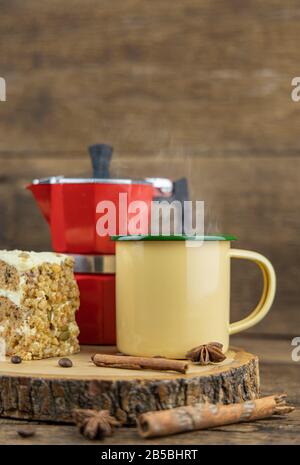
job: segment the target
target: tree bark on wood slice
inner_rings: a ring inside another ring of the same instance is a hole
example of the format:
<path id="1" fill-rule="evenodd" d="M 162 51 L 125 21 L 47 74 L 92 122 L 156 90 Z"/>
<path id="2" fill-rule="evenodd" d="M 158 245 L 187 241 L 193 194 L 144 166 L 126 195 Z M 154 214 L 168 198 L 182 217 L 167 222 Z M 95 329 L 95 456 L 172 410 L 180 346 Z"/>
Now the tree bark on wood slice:
<path id="1" fill-rule="evenodd" d="M 240 349 L 232 349 L 228 352 L 226 360 L 221 364 L 204 366 L 190 365 L 186 375 L 168 372 L 140 371 L 96 367 L 89 361 L 93 353 L 115 353 L 113 348 L 83 347 L 81 353 L 71 357 L 74 366 L 70 368 L 59 367 L 55 358 L 31 362 L 24 362 L 20 365 L 13 365 L 8 361 L 0 363 L 0 415 L 4 417 L 61 422 L 71 422 L 73 409 L 80 408 L 107 409 L 125 425 L 135 424 L 136 417 L 143 412 L 165 409 L 207 401 L 225 403 L 238 402 L 259 397 L 259 373 L 257 357 Z"/>

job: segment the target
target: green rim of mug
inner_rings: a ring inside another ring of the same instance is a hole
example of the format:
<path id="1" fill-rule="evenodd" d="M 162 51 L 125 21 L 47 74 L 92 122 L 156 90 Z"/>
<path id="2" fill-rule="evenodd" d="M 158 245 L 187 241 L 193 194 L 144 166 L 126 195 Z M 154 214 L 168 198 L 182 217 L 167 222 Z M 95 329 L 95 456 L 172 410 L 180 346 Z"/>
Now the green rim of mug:
<path id="1" fill-rule="evenodd" d="M 201 241 L 233 241 L 238 239 L 232 235 L 221 235 L 206 235 L 202 236 L 180 235 L 172 235 L 168 236 L 158 235 L 157 236 L 151 235 L 114 235 L 110 237 L 114 241 Z"/>

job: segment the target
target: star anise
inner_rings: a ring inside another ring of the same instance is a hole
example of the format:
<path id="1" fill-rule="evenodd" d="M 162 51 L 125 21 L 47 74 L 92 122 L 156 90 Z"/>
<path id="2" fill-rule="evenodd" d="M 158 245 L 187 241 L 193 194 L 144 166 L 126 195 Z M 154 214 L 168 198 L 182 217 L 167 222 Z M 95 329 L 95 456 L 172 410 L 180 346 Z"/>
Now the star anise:
<path id="1" fill-rule="evenodd" d="M 206 365 L 210 363 L 219 363 L 225 360 L 227 358 L 222 351 L 223 345 L 217 342 L 210 342 L 210 343 L 198 346 L 192 349 L 186 354 L 186 358 L 190 360 L 195 363 L 199 363 L 201 365 Z"/>
<path id="2" fill-rule="evenodd" d="M 102 439 L 113 434 L 114 428 L 121 425 L 113 416 L 111 416 L 108 410 L 102 410 L 80 409 L 76 409 L 73 413 L 74 420 L 78 427 L 80 433 L 84 436 L 89 439 Z"/>

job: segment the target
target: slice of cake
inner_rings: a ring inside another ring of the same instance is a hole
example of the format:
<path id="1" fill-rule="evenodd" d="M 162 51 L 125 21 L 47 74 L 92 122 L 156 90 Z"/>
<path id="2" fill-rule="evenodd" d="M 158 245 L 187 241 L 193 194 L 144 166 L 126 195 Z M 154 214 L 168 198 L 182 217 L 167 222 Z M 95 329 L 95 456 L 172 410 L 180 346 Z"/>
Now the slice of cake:
<path id="1" fill-rule="evenodd" d="M 5 342 L 7 355 L 19 355 L 23 360 L 40 359 L 55 356 L 61 356 L 75 353 L 79 351 L 79 346 L 77 338 L 79 330 L 75 320 L 75 313 L 79 306 L 79 290 L 73 274 L 73 259 L 66 255 L 48 252 L 43 253 L 0 250 L 0 338 Z"/>

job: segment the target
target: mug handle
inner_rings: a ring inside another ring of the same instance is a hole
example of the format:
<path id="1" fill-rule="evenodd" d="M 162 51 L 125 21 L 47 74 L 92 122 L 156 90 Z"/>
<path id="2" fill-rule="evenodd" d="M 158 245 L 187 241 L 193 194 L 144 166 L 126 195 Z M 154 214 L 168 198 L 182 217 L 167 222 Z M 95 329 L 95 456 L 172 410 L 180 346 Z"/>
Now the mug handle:
<path id="1" fill-rule="evenodd" d="M 252 251 L 236 249 L 230 249 L 229 254 L 230 258 L 246 259 L 255 262 L 261 269 L 263 277 L 263 291 L 259 302 L 255 309 L 251 312 L 249 316 L 239 321 L 229 324 L 229 334 L 232 335 L 245 330 L 259 323 L 266 315 L 269 311 L 274 300 L 276 287 L 276 277 L 274 269 L 271 263 L 267 258 L 260 254 Z"/>

